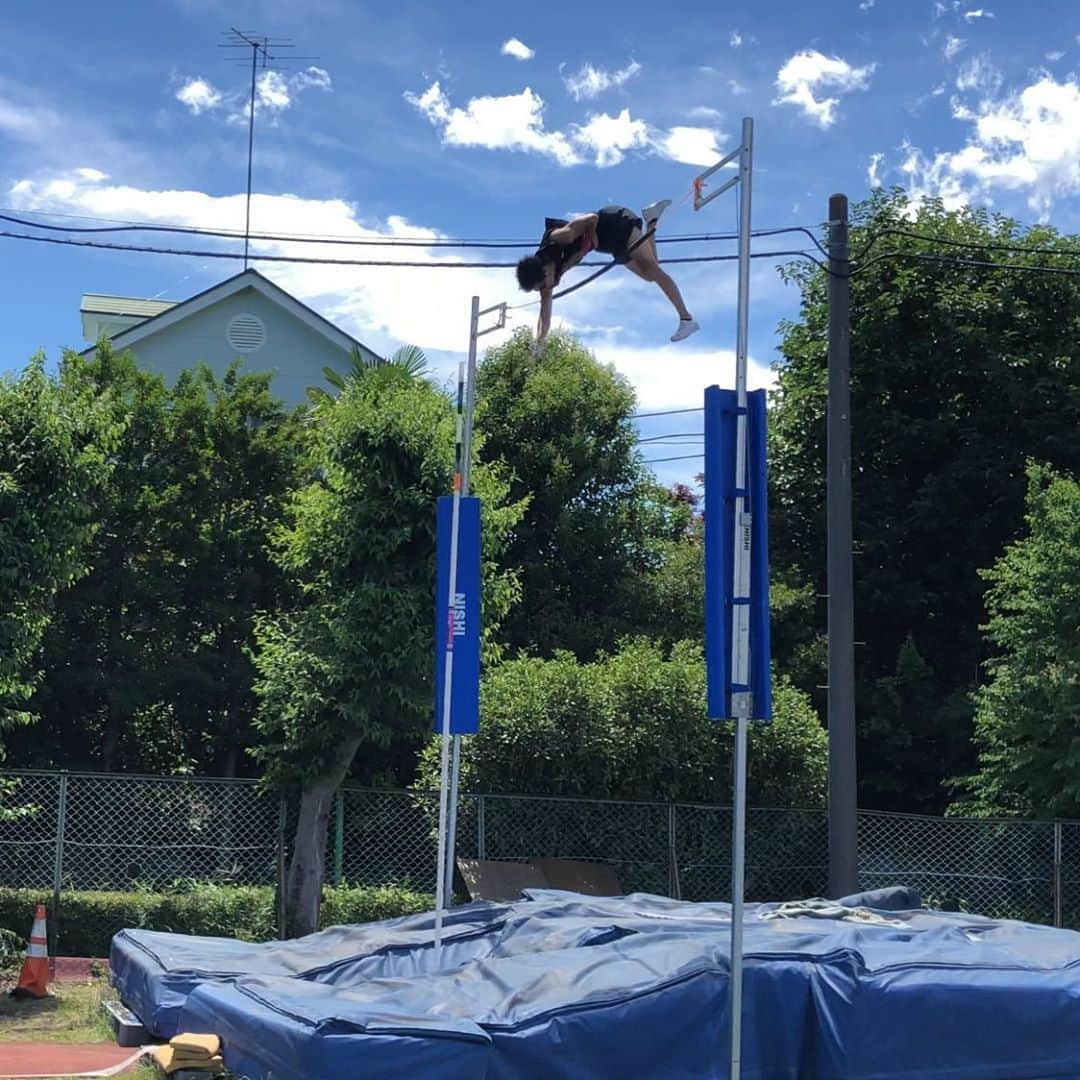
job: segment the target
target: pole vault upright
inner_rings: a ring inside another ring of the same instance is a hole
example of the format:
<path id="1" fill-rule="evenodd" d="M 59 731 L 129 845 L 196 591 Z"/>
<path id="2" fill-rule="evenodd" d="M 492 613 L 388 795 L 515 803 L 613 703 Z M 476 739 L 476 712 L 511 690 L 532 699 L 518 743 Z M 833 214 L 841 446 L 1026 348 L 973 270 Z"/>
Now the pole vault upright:
<path id="1" fill-rule="evenodd" d="M 765 404 L 763 391 L 747 392 L 753 120 L 745 118 L 740 147 L 694 180 L 696 211 L 730 188 L 736 188 L 739 199 L 738 269 L 735 384 L 734 392 L 714 386 L 705 391 L 706 589 L 706 650 L 710 717 L 735 721 L 732 848 L 730 998 L 730 1078 L 738 1080 L 741 1070 L 742 990 L 748 724 L 752 717 L 766 719 L 772 714 L 769 678 L 768 589 L 764 456 Z M 705 181 L 718 170 L 737 161 L 737 172 L 706 197 L 703 193 Z"/>
<path id="2" fill-rule="evenodd" d="M 480 310 L 478 296 L 471 299 L 470 334 L 467 363 L 459 364 L 453 495 L 440 499 L 437 511 L 436 658 L 436 728 L 441 737 L 435 938 L 436 963 L 441 959 L 443 919 L 453 885 L 461 736 L 479 729 L 480 581 L 480 501 L 469 496 L 478 338 L 506 326 L 506 303 Z M 498 312 L 496 324 L 480 330 L 480 317 Z"/>

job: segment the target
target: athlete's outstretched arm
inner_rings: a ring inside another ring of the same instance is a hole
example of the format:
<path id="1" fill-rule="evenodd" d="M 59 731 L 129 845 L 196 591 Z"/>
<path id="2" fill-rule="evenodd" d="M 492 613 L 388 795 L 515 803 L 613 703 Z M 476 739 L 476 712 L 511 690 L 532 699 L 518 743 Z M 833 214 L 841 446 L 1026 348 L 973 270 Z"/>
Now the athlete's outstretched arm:
<path id="1" fill-rule="evenodd" d="M 574 219 L 566 225 L 553 230 L 550 234 L 550 241 L 562 245 L 571 243 L 587 233 L 595 234 L 600 216 L 596 213 L 590 213 Z"/>
<path id="2" fill-rule="evenodd" d="M 540 312 L 537 326 L 536 343 L 536 351 L 539 352 L 542 348 L 550 330 L 552 311 L 552 288 L 546 282 L 541 288 Z"/>

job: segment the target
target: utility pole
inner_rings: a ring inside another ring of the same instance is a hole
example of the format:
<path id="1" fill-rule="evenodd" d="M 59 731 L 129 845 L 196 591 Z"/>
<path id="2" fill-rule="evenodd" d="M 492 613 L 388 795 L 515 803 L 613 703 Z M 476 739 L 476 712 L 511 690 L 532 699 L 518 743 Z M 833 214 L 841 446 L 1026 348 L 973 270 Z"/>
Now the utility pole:
<path id="1" fill-rule="evenodd" d="M 857 775 L 854 653 L 853 554 L 851 452 L 850 355 L 850 257 L 848 237 L 848 199 L 838 193 L 829 198 L 827 463 L 828 717 L 829 763 L 829 891 L 834 898 L 858 891 L 857 836 Z"/>
<path id="2" fill-rule="evenodd" d="M 226 41 L 219 43 L 219 48 L 230 49 L 251 50 L 251 69 L 249 101 L 247 167 L 244 239 L 244 269 L 248 269 L 251 213 L 254 127 L 256 98 L 256 78 L 258 69 L 283 66 L 287 62 L 319 59 L 315 56 L 281 56 L 279 50 L 296 48 L 288 39 L 267 37 L 232 28 L 224 35 Z M 228 59 L 246 62 L 246 58 L 232 56 Z"/>

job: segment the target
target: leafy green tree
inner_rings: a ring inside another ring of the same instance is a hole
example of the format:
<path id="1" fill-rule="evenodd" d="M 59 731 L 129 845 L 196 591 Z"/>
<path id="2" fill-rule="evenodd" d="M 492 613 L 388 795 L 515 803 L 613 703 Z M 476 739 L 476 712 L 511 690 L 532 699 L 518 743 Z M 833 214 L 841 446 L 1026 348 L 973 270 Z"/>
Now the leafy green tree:
<path id="1" fill-rule="evenodd" d="M 293 495 L 286 520 L 275 539 L 276 559 L 296 591 L 297 605 L 283 613 L 266 615 L 257 624 L 260 746 L 255 750 L 271 784 L 302 791 L 287 886 L 291 931 L 305 932 L 316 927 L 330 800 L 361 748 L 416 736 L 432 719 L 433 685 L 432 671 L 436 497 L 451 491 L 455 421 L 449 401 L 434 386 L 388 364 L 349 381 L 338 397 L 317 407 L 311 427 L 310 467 L 314 478 Z M 506 487 L 497 467 L 474 469 L 473 490 L 483 499 L 485 632 L 490 635 L 517 594 L 513 574 L 495 567 L 508 531 L 520 517 L 520 508 L 506 502 Z"/>
<path id="2" fill-rule="evenodd" d="M 12 747 L 25 762 L 177 772 L 193 767 L 232 774 L 251 735 L 254 672 L 249 656 L 255 611 L 275 606 L 282 576 L 268 555 L 267 534 L 283 513 L 283 500 L 294 470 L 297 429 L 268 391 L 269 376 L 229 371 L 220 381 L 204 366 L 182 374 L 170 390 L 160 377 L 140 370 L 133 358 L 102 345 L 89 358 L 70 353 L 62 363 L 62 382 L 105 403 L 124 433 L 113 453 L 111 482 L 87 502 L 99 527 L 88 554 L 89 575 L 58 597 L 56 617 L 45 641 L 42 663 L 46 676 L 35 703 L 45 720 Z"/>
<path id="3" fill-rule="evenodd" d="M 284 600 L 285 577 L 271 556 L 268 537 L 283 521 L 286 498 L 297 482 L 303 419 L 288 413 L 270 392 L 270 373 L 245 373 L 234 366 L 219 381 L 205 365 L 182 374 L 171 393 L 168 421 L 171 483 L 162 496 L 160 511 L 169 552 L 170 592 L 180 600 L 182 662 L 166 668 L 165 697 L 184 734 L 189 754 L 224 775 L 235 775 L 253 738 L 251 723 L 257 705 L 254 693 L 255 670 L 251 660 L 255 612 L 275 610 Z"/>
<path id="4" fill-rule="evenodd" d="M 725 802 L 731 797 L 732 724 L 707 720 L 705 667 L 700 644 L 682 641 L 669 651 L 647 639 L 628 639 L 616 653 L 583 664 L 565 651 L 549 659 L 518 657 L 487 670 L 481 688 L 481 732 L 462 741 L 462 790 L 658 801 Z M 781 677 L 775 685 L 775 720 L 770 724 L 751 724 L 748 782 L 750 799 L 756 806 L 823 806 L 827 771 L 826 736 L 806 696 Z M 438 741 L 427 747 L 421 770 L 421 786 L 438 786 Z"/>
<path id="5" fill-rule="evenodd" d="M 989 583 L 986 599 L 989 620 L 985 629 L 999 653 L 987 663 L 989 679 L 976 693 L 975 733 L 979 754 L 978 770 L 959 787 L 965 797 L 952 808 L 955 812 L 1080 817 L 1080 482 L 1041 465 L 1028 468 L 1026 535 L 1010 545 L 984 576 Z"/>
<path id="6" fill-rule="evenodd" d="M 107 484 L 110 473 L 109 457 L 118 433 L 109 411 L 89 395 L 77 391 L 45 373 L 43 357 L 39 356 L 19 375 L 0 375 L 0 740 L 14 728 L 31 722 L 28 702 L 39 679 L 38 650 L 53 613 L 56 593 L 79 579 L 87 571 L 89 547 L 97 525 L 91 508 L 95 494 Z"/>
<path id="7" fill-rule="evenodd" d="M 19 749 L 21 757 L 36 764 L 94 765 L 108 771 L 118 764 L 119 746 L 140 710 L 159 700 L 162 655 L 172 655 L 175 638 L 165 587 L 165 553 L 156 526 L 159 495 L 167 487 L 166 440 L 167 389 L 162 378 L 139 370 L 130 354 L 115 353 L 105 344 L 88 357 L 68 353 L 61 362 L 61 384 L 99 401 L 124 434 L 111 455 L 111 483 L 98 489 L 84 504 L 96 527 L 92 546 L 87 551 L 87 575 L 58 597 L 57 615 L 44 646 L 43 661 L 47 676 L 36 704 L 45 721 Z"/>
<path id="8" fill-rule="evenodd" d="M 522 331 L 501 347 L 489 351 L 479 367 L 477 429 L 484 434 L 482 461 L 505 462 L 513 474 L 512 497 L 529 501 L 506 554 L 506 566 L 520 568 L 523 600 L 504 623 L 504 638 L 509 647 L 536 651 L 545 656 L 562 647 L 584 658 L 613 646 L 620 636 L 636 631 L 641 607 L 641 577 L 660 564 L 662 542 L 681 536 L 689 522 L 689 509 L 657 484 L 641 463 L 633 421 L 634 394 L 627 381 L 566 335 L 549 337 L 542 359 L 534 356 L 531 336 Z"/>
<path id="9" fill-rule="evenodd" d="M 428 372 L 426 355 L 419 347 L 411 344 L 400 347 L 388 359 L 362 353 L 358 347 L 352 349 L 350 369 L 344 374 L 331 367 L 327 366 L 322 369 L 325 380 L 338 393 L 342 392 L 350 381 L 362 378 L 371 368 L 389 365 L 400 369 L 412 377 L 419 378 L 424 377 Z M 334 396 L 321 387 L 309 387 L 308 396 L 315 405 Z"/>
<path id="10" fill-rule="evenodd" d="M 968 698 L 988 649 L 980 632 L 985 584 L 979 574 L 1016 534 L 1025 496 L 1024 462 L 1030 456 L 1065 469 L 1080 469 L 1080 280 L 1007 270 L 1030 263 L 1031 256 L 999 250 L 997 245 L 1035 245 L 1076 252 L 1076 245 L 1043 226 L 1024 231 L 1012 220 L 969 210 L 949 212 L 932 200 L 913 208 L 902 193 L 879 193 L 856 209 L 851 245 L 861 267 L 853 276 L 851 337 L 856 614 L 860 788 L 862 806 L 937 812 L 947 800 L 943 779 L 970 771 L 972 710 Z M 826 276 L 817 268 L 791 267 L 786 273 L 803 291 L 800 317 L 782 327 L 782 359 L 770 416 L 770 538 L 777 571 L 790 567 L 825 591 L 825 434 L 827 315 Z M 946 250 L 990 267 L 898 257 L 940 254 Z M 898 679 L 912 705 L 899 708 Z M 911 752 L 896 752 L 911 737 Z"/>

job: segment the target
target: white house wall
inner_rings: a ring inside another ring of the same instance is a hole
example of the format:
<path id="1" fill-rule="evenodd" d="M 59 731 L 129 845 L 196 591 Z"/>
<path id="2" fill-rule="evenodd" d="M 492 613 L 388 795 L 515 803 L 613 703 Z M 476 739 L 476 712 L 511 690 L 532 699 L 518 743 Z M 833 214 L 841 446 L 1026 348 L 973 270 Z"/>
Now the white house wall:
<path id="1" fill-rule="evenodd" d="M 343 373 L 350 367 L 350 355 L 255 290 L 246 288 L 209 307 L 147 336 L 130 347 L 142 368 L 163 374 L 171 385 L 181 372 L 204 361 L 220 378 L 235 359 L 242 359 L 244 371 L 273 372 L 272 392 L 290 406 L 305 402 L 307 386 L 326 386 L 322 369 L 328 366 Z M 240 314 L 253 314 L 261 320 L 266 329 L 265 342 L 256 352 L 238 353 L 229 343 L 226 336 L 230 321 Z"/>

